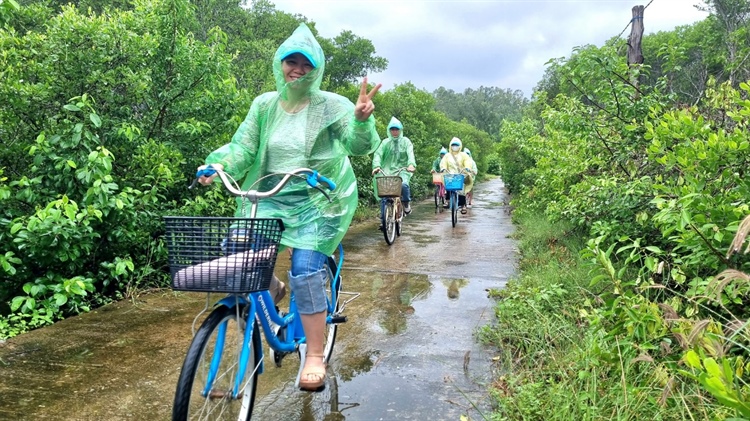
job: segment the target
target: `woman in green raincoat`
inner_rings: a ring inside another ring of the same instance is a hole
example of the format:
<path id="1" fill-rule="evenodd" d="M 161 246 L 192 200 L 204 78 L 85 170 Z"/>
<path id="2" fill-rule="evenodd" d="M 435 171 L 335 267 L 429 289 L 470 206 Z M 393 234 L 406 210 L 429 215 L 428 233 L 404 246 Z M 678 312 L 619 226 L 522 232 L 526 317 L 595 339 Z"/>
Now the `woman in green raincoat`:
<path id="1" fill-rule="evenodd" d="M 410 192 L 410 180 L 415 170 L 416 164 L 412 141 L 407 137 L 403 136 L 403 125 L 397 118 L 392 117 L 388 126 L 388 136 L 384 138 L 374 154 L 372 163 L 373 175 L 382 170 L 385 175 L 398 175 L 402 178 L 401 200 L 404 206 L 404 213 L 408 215 L 411 211 L 410 204 L 411 199 Z M 381 200 L 381 213 L 384 211 L 385 201 Z M 401 168 L 406 168 L 406 170 L 402 170 L 397 174 L 394 172 Z"/>
<path id="2" fill-rule="evenodd" d="M 308 27 L 301 23 L 294 32 L 276 51 L 272 62 L 277 91 L 261 94 L 253 102 L 247 115 L 230 142 L 211 153 L 204 162 L 222 169 L 235 179 L 243 179 L 242 188 L 264 191 L 278 182 L 285 172 L 301 167 L 311 168 L 332 180 L 338 186 L 330 195 L 331 201 L 314 189 L 310 189 L 304 180 L 292 181 L 276 196 L 259 202 L 257 212 L 258 218 L 282 218 L 285 228 L 281 242 L 282 246 L 292 249 L 291 268 L 288 275 L 296 300 L 307 340 L 307 358 L 300 380 L 302 389 L 314 390 L 324 386 L 325 370 L 323 355 L 326 309 L 325 287 L 326 275 L 324 264 L 337 247 L 349 227 L 358 202 L 356 179 L 348 156 L 371 154 L 380 142 L 375 126 L 372 98 L 380 88 L 380 83 L 367 93 L 367 78 L 363 80 L 356 105 L 343 96 L 320 90 L 325 61 L 324 52 Z M 237 217 L 248 217 L 250 206 L 243 206 L 242 199 L 238 198 Z M 214 176 L 199 179 L 202 184 L 211 184 Z M 267 174 L 281 174 L 259 180 Z"/>
<path id="3" fill-rule="evenodd" d="M 441 147 L 438 158 L 435 159 L 432 166 L 431 173 L 436 173 L 440 172 L 440 164 L 441 162 L 443 157 L 447 154 L 447 150 L 445 147 Z"/>

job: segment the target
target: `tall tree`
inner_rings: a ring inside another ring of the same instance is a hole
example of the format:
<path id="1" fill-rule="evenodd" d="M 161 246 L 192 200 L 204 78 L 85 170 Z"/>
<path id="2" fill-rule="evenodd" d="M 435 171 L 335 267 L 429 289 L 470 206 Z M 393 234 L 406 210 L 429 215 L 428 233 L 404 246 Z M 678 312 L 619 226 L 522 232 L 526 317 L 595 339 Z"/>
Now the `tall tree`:
<path id="1" fill-rule="evenodd" d="M 334 90 L 350 83 L 355 83 L 369 73 L 381 72 L 387 68 L 388 63 L 387 59 L 375 55 L 376 51 L 372 42 L 356 35 L 350 31 L 343 31 L 330 42 L 326 42 L 323 46 L 327 56 L 326 72 L 329 79 L 329 88 Z"/>
<path id="2" fill-rule="evenodd" d="M 750 77 L 750 66 L 748 62 L 750 55 L 750 0 L 704 0 L 706 7 L 699 7 L 699 9 L 709 11 L 716 20 L 717 28 L 721 28 L 726 54 L 726 60 L 727 80 L 734 86 Z"/>
<path id="3" fill-rule="evenodd" d="M 522 118 L 524 107 L 529 103 L 520 90 L 503 89 L 495 87 L 486 87 L 482 86 L 476 90 L 469 88 L 460 94 L 442 87 L 437 89 L 433 94 L 436 99 L 436 108 L 455 121 L 465 121 L 477 128 L 486 132 L 495 138 L 499 137 L 499 130 L 503 120 L 518 121 Z"/>

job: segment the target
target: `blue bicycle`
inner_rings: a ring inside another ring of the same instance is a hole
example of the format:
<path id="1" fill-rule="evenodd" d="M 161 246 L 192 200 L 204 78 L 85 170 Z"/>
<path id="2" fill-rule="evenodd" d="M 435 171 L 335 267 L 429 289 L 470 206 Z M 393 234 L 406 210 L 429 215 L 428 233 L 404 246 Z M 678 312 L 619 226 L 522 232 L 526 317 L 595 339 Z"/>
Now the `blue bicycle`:
<path id="1" fill-rule="evenodd" d="M 268 289 L 271 282 L 283 226 L 282 220 L 255 218 L 258 200 L 274 196 L 291 180 L 301 178 L 328 197 L 320 182 L 333 191 L 335 184 L 311 169 L 301 168 L 284 175 L 275 187 L 267 192 L 241 191 L 231 183 L 226 173 L 210 167 L 198 172 L 198 176 L 217 173 L 225 186 L 232 194 L 245 198 L 251 203 L 251 218 L 191 217 L 165 217 L 166 237 L 173 290 L 208 292 L 206 307 L 193 322 L 194 335 L 183 364 L 176 388 L 172 420 L 216 420 L 221 419 L 250 420 L 254 405 L 258 376 L 264 372 L 264 356 L 260 333 L 262 329 L 275 365 L 280 367 L 285 356 L 296 352 L 301 360 L 296 382 L 298 386 L 306 352 L 306 340 L 292 290 L 287 313 L 278 309 Z M 338 324 L 346 322 L 346 318 L 342 313 L 346 305 L 360 294 L 341 292 L 342 281 L 340 271 L 344 260 L 343 249 L 339 244 L 338 251 L 328 258 L 326 337 L 323 362 L 329 363 L 335 342 Z M 209 310 L 210 294 L 215 292 L 228 294 L 212 306 L 212 310 L 195 332 L 195 325 L 202 314 Z M 352 297 L 345 301 L 340 298 L 344 293 Z"/>
<path id="2" fill-rule="evenodd" d="M 464 187 L 464 180 L 465 176 L 464 173 L 455 174 L 453 173 L 443 173 L 443 177 L 445 189 L 449 194 L 449 207 L 451 211 L 452 228 L 456 226 L 457 222 L 459 207 L 459 195 Z"/>

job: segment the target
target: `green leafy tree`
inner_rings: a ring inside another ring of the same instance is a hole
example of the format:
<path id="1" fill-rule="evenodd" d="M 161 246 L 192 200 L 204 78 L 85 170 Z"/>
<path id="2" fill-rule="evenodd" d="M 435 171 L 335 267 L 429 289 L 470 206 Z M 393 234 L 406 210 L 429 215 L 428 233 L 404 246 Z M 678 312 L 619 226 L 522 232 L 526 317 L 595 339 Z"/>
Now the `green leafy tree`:
<path id="1" fill-rule="evenodd" d="M 3 0 L 0 4 L 0 28 L 10 21 L 14 13 L 20 10 L 20 5 L 14 0 Z"/>
<path id="2" fill-rule="evenodd" d="M 466 89 L 462 94 L 440 87 L 433 94 L 436 99 L 436 109 L 444 113 L 454 121 L 465 121 L 475 127 L 488 133 L 495 138 L 498 134 L 500 126 L 503 121 L 520 121 L 523 110 L 529 102 L 519 90 L 502 89 L 494 87 L 481 87 L 475 90 L 470 88 Z"/>
<path id="3" fill-rule="evenodd" d="M 334 38 L 329 46 L 325 42 L 323 46 L 327 53 L 326 73 L 327 73 L 329 89 L 337 89 L 349 83 L 355 84 L 368 74 L 380 72 L 387 68 L 388 62 L 385 58 L 375 56 L 375 48 L 371 41 L 358 36 L 350 31 L 341 31 L 343 32 Z"/>
<path id="4" fill-rule="evenodd" d="M 198 41 L 180 28 L 192 25 L 193 10 L 187 2 L 137 2 L 131 10 L 83 15 L 70 5 L 56 15 L 48 14 L 49 21 L 22 35 L 13 30 L 0 31 L 1 61 L 6 82 L 0 86 L 0 131 L 7 143 L 0 155 L 0 167 L 4 172 L 0 237 L 4 241 L 1 301 L 12 299 L 10 307 L 0 309 L 0 315 L 15 319 L 13 333 L 44 324 L 128 293 L 133 288 L 163 281 L 161 270 L 165 257 L 158 240 L 161 213 L 186 197 L 183 173 L 191 173 L 212 146 L 226 141 L 238 123 L 233 105 L 244 101 L 231 76 L 231 57 L 224 52 L 225 38 L 222 32 L 214 29 L 206 43 Z M 28 9 L 49 12 L 34 4 Z M 34 19 L 21 19 L 29 25 Z"/>
<path id="5" fill-rule="evenodd" d="M 724 68 L 726 79 L 722 78 L 719 80 L 728 80 L 735 88 L 739 82 L 747 81 L 750 76 L 750 70 L 747 65 L 747 60 L 750 55 L 750 0 L 703 0 L 706 6 L 701 8 L 710 12 L 712 20 L 715 24 L 714 29 L 721 34 L 724 47 L 718 51 L 723 51 L 725 59 Z"/>

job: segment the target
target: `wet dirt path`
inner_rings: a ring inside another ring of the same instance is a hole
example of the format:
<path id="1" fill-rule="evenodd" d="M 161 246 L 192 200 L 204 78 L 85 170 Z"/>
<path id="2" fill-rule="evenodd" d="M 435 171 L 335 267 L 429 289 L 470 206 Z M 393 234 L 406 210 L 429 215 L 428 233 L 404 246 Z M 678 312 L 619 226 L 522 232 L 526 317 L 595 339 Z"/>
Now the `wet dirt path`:
<path id="1" fill-rule="evenodd" d="M 292 387 L 299 359 L 289 355 L 280 369 L 266 363 L 266 373 L 261 376 L 253 420 L 458 420 L 462 414 L 471 419 L 483 419 L 489 409 L 486 388 L 493 375 L 493 351 L 474 343 L 474 330 L 493 321 L 492 303 L 485 290 L 502 287 L 514 271 L 516 251 L 501 180 L 497 179 L 476 186 L 474 206 L 467 215 L 460 215 L 456 228 L 451 227 L 449 212 L 436 212 L 432 200 L 419 203 L 405 220 L 403 233 L 392 246 L 386 245 L 375 220 L 353 226 L 344 241 L 346 260 L 343 271 L 344 289 L 362 294 L 347 307 L 348 322 L 340 327 L 326 388 L 322 393 L 299 392 Z M 21 336 L 0 344 L 0 420 L 168 420 L 170 415 L 174 386 L 190 339 L 192 319 L 205 304 L 205 294 L 162 292 L 143 295 L 136 300 L 120 302 Z M 288 266 L 287 259 L 279 258 L 278 274 L 282 275 Z"/>

